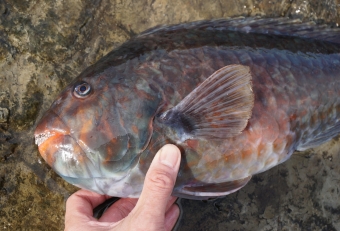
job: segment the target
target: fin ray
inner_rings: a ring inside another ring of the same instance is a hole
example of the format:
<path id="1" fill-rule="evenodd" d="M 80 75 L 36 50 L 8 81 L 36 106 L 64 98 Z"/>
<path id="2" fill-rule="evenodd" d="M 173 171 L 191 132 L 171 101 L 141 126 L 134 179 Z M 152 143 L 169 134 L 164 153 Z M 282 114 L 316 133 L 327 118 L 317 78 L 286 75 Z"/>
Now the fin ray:
<path id="1" fill-rule="evenodd" d="M 227 195 L 237 191 L 243 187 L 248 183 L 251 178 L 251 176 L 249 176 L 242 179 L 237 180 L 228 182 L 207 184 L 194 186 L 186 186 L 182 188 L 179 190 L 175 190 L 173 194 L 174 196 L 178 196 L 184 198 L 192 199 L 196 199 L 200 200 L 207 199 L 214 197 L 219 197 Z"/>
<path id="2" fill-rule="evenodd" d="M 238 87 L 234 87 L 232 84 L 236 81 L 232 81 L 235 79 L 231 79 L 228 83 L 229 86 L 224 86 L 225 82 L 218 81 L 204 91 L 202 91 L 200 95 L 196 97 L 192 103 L 188 105 L 197 106 L 196 110 L 202 108 L 208 104 L 213 104 L 213 103 L 218 101 L 218 100 L 226 95 L 232 94 L 234 92 L 239 88 L 243 86 L 244 85 L 238 85 Z M 210 100 L 213 96 L 213 94 L 208 94 L 215 91 L 222 92 L 222 94 L 215 98 L 211 101 Z M 205 104 L 201 105 L 193 103 L 196 101 L 197 102 L 200 100 L 202 100 L 201 95 L 202 97 L 207 96 L 207 99 L 203 100 L 206 101 Z M 225 74 L 225 72 L 222 72 L 221 69 L 219 71 L 222 73 L 215 73 L 217 74 L 214 78 L 219 78 L 223 79 L 223 76 L 219 75 L 221 74 Z M 206 80 L 200 87 L 203 88 L 208 84 Z M 216 84 L 224 84 L 216 89 L 217 88 L 213 88 L 217 85 Z M 187 108 L 188 112 L 191 112 L 189 109 L 191 108 Z M 232 88 L 229 91 L 228 88 Z M 192 111 L 192 112 L 196 112 L 197 111 Z M 185 102 L 182 103 L 185 104 Z"/>
<path id="3" fill-rule="evenodd" d="M 251 83 L 252 78 L 249 67 L 241 65 L 230 65 L 222 68 L 215 72 L 183 99 L 181 102 L 171 109 L 161 114 L 158 118 L 159 122 L 168 126 L 175 130 L 182 141 L 191 137 L 204 138 L 222 138 L 231 137 L 240 134 L 246 126 L 251 115 L 254 104 L 254 96 Z"/>

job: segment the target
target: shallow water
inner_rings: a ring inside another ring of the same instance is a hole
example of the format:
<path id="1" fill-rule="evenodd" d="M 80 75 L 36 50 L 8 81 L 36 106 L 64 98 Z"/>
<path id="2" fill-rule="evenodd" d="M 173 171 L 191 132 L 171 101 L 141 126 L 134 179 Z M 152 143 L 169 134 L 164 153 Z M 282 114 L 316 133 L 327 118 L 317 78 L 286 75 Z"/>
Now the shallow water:
<path id="1" fill-rule="evenodd" d="M 223 17 L 248 16 L 276 17 L 285 16 L 335 25 L 340 22 L 338 5 L 336 1 L 276 1 L 272 0 L 262 1 L 241 0 L 237 1 L 171 1 L 167 0 L 113 1 L 78 1 L 74 0 L 54 1 L 0 1 L 0 230 L 63 230 L 65 200 L 77 189 L 65 182 L 46 165 L 39 155 L 33 139 L 33 132 L 35 124 L 60 91 L 64 87 L 86 67 L 132 36 L 157 24 L 168 24 Z M 254 177 L 248 185 L 239 191 L 224 198 L 206 202 L 202 201 L 181 200 L 182 214 L 177 230 L 340 230 L 340 166 L 340 144 L 337 138 L 318 148 L 294 155 L 289 161 Z"/>

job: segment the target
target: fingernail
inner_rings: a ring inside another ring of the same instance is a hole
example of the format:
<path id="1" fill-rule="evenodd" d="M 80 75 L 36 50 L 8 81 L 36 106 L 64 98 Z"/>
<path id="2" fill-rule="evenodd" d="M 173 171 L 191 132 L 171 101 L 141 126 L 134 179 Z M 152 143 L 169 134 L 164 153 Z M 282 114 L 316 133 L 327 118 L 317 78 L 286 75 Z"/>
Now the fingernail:
<path id="1" fill-rule="evenodd" d="M 178 157 L 175 152 L 176 152 L 175 150 L 171 150 L 171 151 L 168 149 L 172 149 L 174 148 L 164 147 L 160 150 L 160 157 L 159 157 L 162 164 L 166 165 L 172 168 L 174 168 L 176 165 L 178 161 Z"/>

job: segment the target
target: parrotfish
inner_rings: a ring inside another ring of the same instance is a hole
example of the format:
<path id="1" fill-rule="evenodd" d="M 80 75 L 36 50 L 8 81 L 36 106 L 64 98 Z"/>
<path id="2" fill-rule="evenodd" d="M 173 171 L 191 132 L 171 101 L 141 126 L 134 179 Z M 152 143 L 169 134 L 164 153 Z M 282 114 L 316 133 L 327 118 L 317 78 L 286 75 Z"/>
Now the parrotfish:
<path id="1" fill-rule="evenodd" d="M 205 199 L 227 195 L 238 190 L 247 184 L 253 175 L 267 170 L 285 161 L 297 150 L 305 150 L 330 140 L 340 132 L 340 29 L 326 27 L 285 18 L 273 19 L 239 18 L 202 21 L 157 27 L 146 31 L 131 39 L 112 51 L 81 73 L 58 97 L 37 125 L 35 139 L 42 157 L 65 180 L 75 185 L 98 193 L 119 197 L 138 197 L 142 189 L 145 175 L 155 154 L 164 144 L 173 143 L 181 149 L 181 165 L 173 192 L 174 196 L 195 199 Z"/>

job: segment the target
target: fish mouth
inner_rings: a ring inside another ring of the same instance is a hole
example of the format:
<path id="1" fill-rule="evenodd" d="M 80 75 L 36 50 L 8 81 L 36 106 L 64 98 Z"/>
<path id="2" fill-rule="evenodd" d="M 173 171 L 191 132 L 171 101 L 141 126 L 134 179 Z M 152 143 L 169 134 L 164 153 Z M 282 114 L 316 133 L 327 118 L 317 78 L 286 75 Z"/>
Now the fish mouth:
<path id="1" fill-rule="evenodd" d="M 67 126 L 54 111 L 50 109 L 46 112 L 44 116 L 40 121 L 36 128 L 34 133 L 36 146 L 37 145 L 39 146 L 43 143 L 49 138 L 53 136 L 58 134 L 61 135 L 68 135 L 70 134 L 70 130 Z"/>
<path id="2" fill-rule="evenodd" d="M 54 111 L 50 109 L 41 120 L 35 130 L 34 137 L 35 135 L 35 142 L 38 146 L 39 151 L 44 160 L 53 168 L 56 173 L 63 177 L 80 178 L 80 177 L 89 178 L 100 175 L 96 170 L 84 151 L 74 138 L 72 136 L 69 128 Z"/>
<path id="3" fill-rule="evenodd" d="M 84 145 L 80 144 L 73 136 L 70 129 L 63 121 L 53 110 L 49 110 L 41 120 L 35 130 L 34 137 L 35 135 L 35 142 L 38 146 L 39 151 L 44 160 L 54 169 L 54 171 L 65 179 L 70 178 L 68 179 L 74 178 L 74 184 L 79 179 L 87 179 L 97 177 L 102 177 L 102 172 L 95 162 L 88 156 L 86 151 L 84 151 Z"/>
<path id="4" fill-rule="evenodd" d="M 51 108 L 40 121 L 37 126 L 34 134 L 35 142 L 38 146 L 39 151 L 43 159 L 52 167 L 55 172 L 68 182 L 77 186 L 91 190 L 103 194 L 105 194 L 112 184 L 112 189 L 117 182 L 125 182 L 125 178 L 129 176 L 129 169 L 111 173 L 113 168 L 121 167 L 119 160 L 106 162 L 103 163 L 103 161 L 98 150 L 89 148 L 86 143 L 81 140 L 77 139 L 77 134 L 66 124 L 66 120 L 62 120 Z M 69 125 L 72 125 L 72 121 L 70 121 Z"/>
<path id="5" fill-rule="evenodd" d="M 35 130 L 34 134 L 35 140 L 35 144 L 39 147 L 49 140 L 54 138 L 57 137 L 65 135 L 70 135 L 70 130 L 53 110 L 48 110 L 45 115 L 40 121 Z"/>
<path id="6" fill-rule="evenodd" d="M 38 147 L 42 145 L 45 142 L 52 137 L 52 138 L 56 136 L 65 135 L 65 134 L 57 132 L 51 132 L 50 131 L 42 133 L 34 134 L 35 143 Z"/>
<path id="7" fill-rule="evenodd" d="M 60 143 L 62 143 L 65 136 L 70 136 L 70 130 L 53 110 L 49 109 L 46 113 L 37 126 L 34 133 L 35 143 L 38 147 L 40 154 L 52 168 L 55 161 L 55 154 L 60 146 Z"/>

